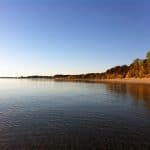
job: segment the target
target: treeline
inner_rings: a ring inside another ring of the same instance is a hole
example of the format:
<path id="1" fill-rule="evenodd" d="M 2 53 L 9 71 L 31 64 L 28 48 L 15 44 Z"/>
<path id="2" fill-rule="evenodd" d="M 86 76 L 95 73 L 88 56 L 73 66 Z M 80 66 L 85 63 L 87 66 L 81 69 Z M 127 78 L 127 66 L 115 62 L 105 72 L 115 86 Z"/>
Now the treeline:
<path id="1" fill-rule="evenodd" d="M 139 58 L 134 60 L 128 67 L 128 65 L 116 66 L 112 68 L 107 70 L 106 72 L 100 73 L 92 73 L 76 75 L 62 75 L 46 76 L 36 76 L 38 75 L 33 76 L 21 77 L 19 78 L 44 78 L 48 79 L 63 80 L 75 80 L 79 81 L 86 80 L 84 81 L 93 80 L 109 79 L 124 78 L 150 78 L 150 50 L 147 54 L 145 59 L 139 59 Z"/>
<path id="2" fill-rule="evenodd" d="M 129 65 L 116 66 L 112 68 L 107 70 L 106 72 L 100 73 L 93 73 L 77 75 L 56 75 L 52 78 L 60 80 L 62 79 L 67 80 L 92 80 L 107 79 L 124 78 L 150 78 L 150 50 L 147 54 L 145 59 L 137 59 L 133 61 L 134 62 Z"/>
<path id="3" fill-rule="evenodd" d="M 46 79 L 44 78 L 51 79 L 54 77 L 50 76 L 44 76 L 34 75 L 32 76 L 22 76 L 18 78 L 23 79 L 34 79 L 32 78 L 39 79 L 37 78 L 41 79 L 39 78 L 43 79 L 42 78 Z"/>

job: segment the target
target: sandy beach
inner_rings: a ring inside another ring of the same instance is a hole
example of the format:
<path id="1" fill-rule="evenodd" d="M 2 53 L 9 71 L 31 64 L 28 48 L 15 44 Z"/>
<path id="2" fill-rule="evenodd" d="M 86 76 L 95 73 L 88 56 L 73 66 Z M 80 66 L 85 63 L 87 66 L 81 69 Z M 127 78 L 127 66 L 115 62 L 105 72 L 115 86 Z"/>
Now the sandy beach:
<path id="1" fill-rule="evenodd" d="M 150 84 L 150 78 L 126 78 L 122 79 L 106 79 L 98 81 L 100 82 L 114 82 L 125 83 L 129 83 L 142 84 Z"/>
<path id="2" fill-rule="evenodd" d="M 55 81 L 67 81 L 70 82 L 68 81 L 73 82 L 87 82 L 102 83 L 110 83 L 108 82 L 112 83 L 110 82 L 115 83 L 126 83 L 141 84 L 150 84 L 150 78 L 125 78 L 121 79 L 99 79 L 101 80 L 95 79 L 85 79 L 87 80 L 83 79 L 55 79 Z"/>

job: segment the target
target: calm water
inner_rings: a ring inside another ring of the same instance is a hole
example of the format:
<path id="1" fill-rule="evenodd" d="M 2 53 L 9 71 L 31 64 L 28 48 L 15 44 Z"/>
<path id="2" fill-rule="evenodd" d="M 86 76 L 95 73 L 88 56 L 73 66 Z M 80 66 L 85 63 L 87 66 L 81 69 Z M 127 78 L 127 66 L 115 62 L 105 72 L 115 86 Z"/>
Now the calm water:
<path id="1" fill-rule="evenodd" d="M 56 82 L 48 80 L 27 80 L 1 79 L 0 81 L 0 150 L 10 149 L 11 150 L 31 150 L 38 149 L 45 150 L 45 149 L 56 150 L 112 150 L 110 149 L 119 150 L 125 149 L 126 150 L 150 150 L 150 85 L 120 84 L 105 84 L 83 83 L 60 82 Z"/>

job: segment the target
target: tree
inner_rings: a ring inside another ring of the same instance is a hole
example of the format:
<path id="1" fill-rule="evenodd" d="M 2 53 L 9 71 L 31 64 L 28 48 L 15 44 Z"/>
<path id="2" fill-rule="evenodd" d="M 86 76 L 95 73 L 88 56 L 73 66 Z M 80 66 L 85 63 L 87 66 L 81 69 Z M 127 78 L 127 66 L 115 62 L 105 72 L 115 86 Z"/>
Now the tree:
<path id="1" fill-rule="evenodd" d="M 143 63 L 143 60 L 138 58 L 133 61 L 133 65 L 139 65 Z"/>
<path id="2" fill-rule="evenodd" d="M 147 53 L 146 57 L 148 61 L 149 60 L 150 62 L 150 49 Z"/>

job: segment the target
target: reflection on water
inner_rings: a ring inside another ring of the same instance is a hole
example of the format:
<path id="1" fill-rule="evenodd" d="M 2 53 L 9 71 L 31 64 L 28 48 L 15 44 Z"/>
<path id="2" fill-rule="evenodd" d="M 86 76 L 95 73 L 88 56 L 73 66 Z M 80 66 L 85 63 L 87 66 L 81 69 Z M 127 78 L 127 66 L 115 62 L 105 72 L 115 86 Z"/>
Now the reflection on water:
<path id="1" fill-rule="evenodd" d="M 0 80 L 0 150 L 29 150 L 38 149 L 45 150 L 49 149 L 56 150 L 128 150 L 150 150 L 150 99 L 150 85 L 120 84 L 105 84 L 83 83 L 60 82 L 56 82 L 49 80 L 4 80 Z"/>
<path id="2" fill-rule="evenodd" d="M 132 99 L 136 102 L 134 103 L 141 105 L 139 104 L 144 103 L 144 104 L 150 111 L 150 85 L 140 84 L 119 84 L 115 83 L 117 84 L 113 83 L 115 84 L 107 84 L 106 89 L 107 87 L 107 90 L 118 93 L 119 94 L 127 95 L 125 94 L 127 94 L 132 97 Z"/>

